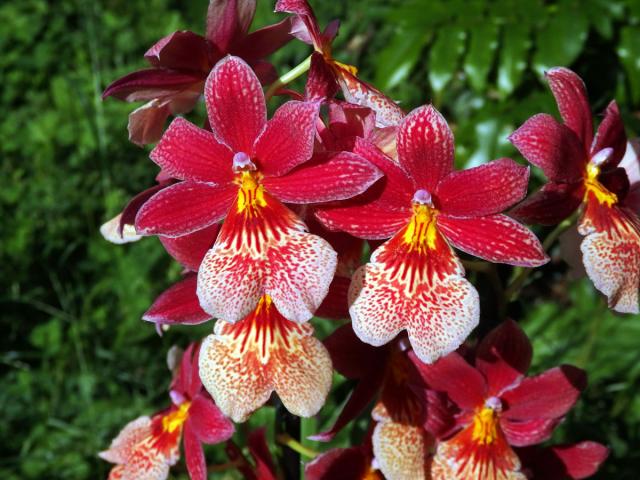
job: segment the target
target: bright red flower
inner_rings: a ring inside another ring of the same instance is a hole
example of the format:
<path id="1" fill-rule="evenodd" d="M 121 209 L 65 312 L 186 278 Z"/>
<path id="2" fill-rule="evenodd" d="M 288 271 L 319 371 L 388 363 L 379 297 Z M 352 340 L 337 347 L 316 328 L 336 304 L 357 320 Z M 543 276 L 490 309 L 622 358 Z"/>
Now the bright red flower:
<path id="1" fill-rule="evenodd" d="M 506 321 L 484 338 L 477 348 L 472 364 L 455 351 L 430 366 L 416 360 L 415 363 L 428 386 L 436 391 L 445 392 L 461 411 L 457 416 L 458 431 L 438 443 L 433 462 L 432 475 L 434 480 L 527 479 L 521 469 L 521 463 L 513 448 L 538 444 L 548 439 L 555 427 L 574 404 L 586 385 L 586 375 L 582 370 L 569 366 L 557 367 L 534 377 L 524 377 L 532 358 L 532 348 L 525 334 L 514 321 Z"/>
<path id="2" fill-rule="evenodd" d="M 507 158 L 464 171 L 453 171 L 453 135 L 443 117 L 430 105 L 415 110 L 404 119 L 397 132 L 398 164 L 368 142 L 357 139 L 355 152 L 369 160 L 385 173 L 385 179 L 363 195 L 341 206 L 323 208 L 316 214 L 330 230 L 341 230 L 361 238 L 382 239 L 392 237 L 374 252 L 369 263 L 357 271 L 351 285 L 351 314 L 354 330 L 363 341 L 378 346 L 386 343 L 406 328 L 414 351 L 424 362 L 431 362 L 457 348 L 477 324 L 479 315 L 478 293 L 464 277 L 464 270 L 451 245 L 486 260 L 524 266 L 539 266 L 548 260 L 538 240 L 527 228 L 499 212 L 525 197 L 529 171 Z"/>
<path id="3" fill-rule="evenodd" d="M 248 30 L 256 10 L 256 0 L 210 0 L 206 23 L 206 35 L 202 36 L 189 31 L 179 31 L 162 38 L 144 54 L 151 68 L 133 72 L 117 80 L 108 86 L 103 94 L 103 98 L 111 96 L 131 102 L 140 101 L 149 102 L 131 113 L 128 128 L 131 141 L 139 145 L 156 142 L 161 137 L 168 114 L 177 114 L 189 112 L 202 94 L 205 80 L 211 69 L 221 58 L 228 54 L 236 55 L 246 60 L 256 71 L 261 79 L 268 83 L 276 78 L 274 67 L 263 59 L 280 48 L 292 38 L 288 33 L 291 27 L 290 18 L 248 34 Z"/>
<path id="4" fill-rule="evenodd" d="M 215 244 L 205 257 L 198 271 L 198 295 L 202 308 L 212 316 L 234 322 L 246 317 L 255 307 L 262 296 L 268 293 L 279 310 L 287 319 L 300 322 L 308 320 L 326 295 L 336 267 L 336 254 L 326 240 L 308 233 L 303 222 L 281 202 L 304 204 L 339 200 L 351 197 L 364 191 L 382 175 L 366 160 L 347 152 L 328 154 L 311 162 L 319 103 L 290 101 L 281 106 L 267 123 L 265 99 L 259 81 L 248 65 L 238 57 L 227 57 L 216 65 L 206 82 L 205 95 L 212 132 L 205 131 L 180 118 L 173 121 L 150 156 L 169 175 L 182 180 L 155 195 L 143 205 L 136 218 L 136 231 L 141 234 L 154 234 L 177 237 L 202 229 L 226 217 Z"/>
<path id="5" fill-rule="evenodd" d="M 515 449 L 523 465 L 523 471 L 527 473 L 527 478 L 546 480 L 580 480 L 594 475 L 608 456 L 609 450 L 604 446 L 595 442 L 586 441 L 571 445 L 561 445 L 546 447 L 528 447 Z"/>
<path id="6" fill-rule="evenodd" d="M 313 328 L 309 323 L 301 324 L 287 320 L 278 310 L 268 295 L 264 295 L 253 312 L 241 321 L 233 324 L 220 320 L 215 323 L 214 333 L 203 340 L 199 363 L 202 382 L 211 394 L 222 411 L 237 422 L 245 421 L 251 413 L 267 402 L 275 390 L 285 407 L 293 414 L 304 417 L 315 415 L 323 405 L 331 385 L 333 371 L 329 355 L 322 343 L 313 336 Z"/>
<path id="7" fill-rule="evenodd" d="M 339 62 L 332 57 L 332 42 L 338 33 L 339 21 L 333 21 L 321 32 L 316 17 L 307 0 L 277 0 L 275 11 L 291 13 L 296 15 L 291 33 L 297 38 L 304 42 L 313 46 L 314 50 L 311 60 L 311 67 L 306 92 L 308 97 L 320 99 L 332 98 L 340 87 L 347 101 L 370 108 L 376 112 L 376 123 L 382 127 L 397 125 L 405 114 L 396 103 L 374 87 L 356 77 L 357 69 L 353 66 Z"/>
<path id="8" fill-rule="evenodd" d="M 541 168 L 550 181 L 515 209 L 514 215 L 529 222 L 553 225 L 568 217 L 582 205 L 583 209 L 578 225 L 578 232 L 584 236 L 581 247 L 585 269 L 596 288 L 608 297 L 611 309 L 625 313 L 639 313 L 638 292 L 640 285 L 640 221 L 637 215 L 626 203 L 629 189 L 629 180 L 625 169 L 619 166 L 626 149 L 626 135 L 616 102 L 612 100 L 594 138 L 592 120 L 585 86 L 579 76 L 565 68 L 552 68 L 546 75 L 565 124 L 558 123 L 552 116 L 545 114 L 535 115 L 510 136 L 510 140 L 531 163 Z"/>
<path id="9" fill-rule="evenodd" d="M 227 440 L 233 435 L 234 429 L 233 424 L 222 414 L 202 387 L 196 360 L 198 355 L 199 347 L 193 344 L 183 354 L 178 371 L 170 386 L 171 406 L 151 417 L 143 416 L 129 423 L 113 441 L 109 449 L 98 454 L 105 460 L 117 464 L 110 472 L 109 480 L 159 480 L 168 478 L 169 468 L 177 462 L 180 456 L 179 447 L 182 436 L 188 471 L 192 480 L 203 480 L 207 478 L 205 459 L 201 443 L 212 444 Z"/>

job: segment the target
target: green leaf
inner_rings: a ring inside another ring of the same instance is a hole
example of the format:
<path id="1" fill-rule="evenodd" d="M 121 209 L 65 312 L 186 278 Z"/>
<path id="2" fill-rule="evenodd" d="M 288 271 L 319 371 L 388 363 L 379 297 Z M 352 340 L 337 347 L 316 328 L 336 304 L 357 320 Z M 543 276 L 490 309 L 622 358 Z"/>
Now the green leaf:
<path id="1" fill-rule="evenodd" d="M 527 65 L 527 54 L 531 44 L 530 33 L 527 25 L 519 25 L 509 24 L 504 26 L 502 37 L 502 47 L 499 56 L 497 79 L 498 90 L 503 98 L 512 93 L 519 85 Z"/>
<path id="2" fill-rule="evenodd" d="M 383 49 L 378 56 L 375 84 L 382 90 L 391 89 L 407 79 L 411 71 L 417 63 L 420 54 L 429 39 L 431 35 L 422 31 L 409 30 L 405 30 L 397 33 L 393 38 L 386 48 Z"/>
<path id="3" fill-rule="evenodd" d="M 463 68 L 469 79 L 471 85 L 477 92 L 483 92 L 486 86 L 488 73 L 491 69 L 495 53 L 497 47 L 498 25 L 487 20 L 480 25 L 478 25 L 472 30 L 469 50 L 464 61 Z"/>
<path id="4" fill-rule="evenodd" d="M 627 77 L 631 91 L 631 97 L 634 103 L 640 102 L 640 30 L 636 27 L 626 27 L 620 30 L 620 42 L 617 48 L 617 53 L 626 71 Z"/>
<path id="5" fill-rule="evenodd" d="M 431 49 L 429 60 L 429 81 L 437 97 L 441 94 L 456 72 L 459 59 L 464 51 L 466 35 L 466 31 L 455 25 L 450 25 L 442 28 L 438 33 L 436 40 Z"/>
<path id="6" fill-rule="evenodd" d="M 538 75 L 543 76 L 545 71 L 556 66 L 569 66 L 579 55 L 587 38 L 589 25 L 585 11 L 579 4 L 566 1 L 560 4 L 556 13 L 551 15 L 546 25 L 537 31 L 536 40 L 537 49 L 533 58 L 533 67 Z"/>

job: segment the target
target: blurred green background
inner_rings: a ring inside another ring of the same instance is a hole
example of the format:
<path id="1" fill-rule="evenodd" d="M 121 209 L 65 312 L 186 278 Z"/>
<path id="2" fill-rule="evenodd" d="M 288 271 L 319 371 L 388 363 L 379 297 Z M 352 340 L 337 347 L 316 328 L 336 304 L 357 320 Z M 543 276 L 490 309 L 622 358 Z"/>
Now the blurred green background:
<path id="1" fill-rule="evenodd" d="M 0 309 L 2 332 L 0 343 L 0 479 L 73 479 L 106 478 L 110 465 L 95 457 L 127 421 L 166 406 L 169 377 L 164 358 L 169 347 L 205 335 L 212 326 L 174 328 L 161 339 L 140 317 L 156 295 L 180 276 L 155 238 L 124 246 L 109 245 L 98 233 L 99 225 L 119 211 L 131 195 L 151 185 L 156 171 L 145 151 L 127 142 L 126 122 L 133 105 L 99 98 L 104 86 L 121 75 L 144 66 L 143 53 L 157 39 L 175 30 L 190 29 L 202 34 L 207 1 L 129 0 L 25 0 L 0 3 L 0 159 Z M 337 59 L 360 66 L 360 77 L 373 82 L 409 109 L 431 100 L 449 119 L 456 135 L 459 164 L 478 164 L 503 155 L 521 160 L 505 137 L 534 112 L 556 112 L 553 100 L 540 75 L 547 67 L 568 65 L 585 78 L 594 110 L 599 113 L 612 97 L 619 101 L 630 137 L 640 131 L 640 3 L 636 1 L 580 1 L 498 0 L 491 2 L 452 0 L 355 0 L 331 2 L 317 0 L 312 3 L 322 24 L 339 17 L 343 25 L 333 51 Z M 535 344 L 534 372 L 565 362 L 576 364 L 588 370 L 591 384 L 576 408 L 556 433 L 554 442 L 592 439 L 610 445 L 613 453 L 598 478 L 637 479 L 640 468 L 640 318 L 612 315 L 587 281 L 570 281 L 556 251 L 553 263 L 535 273 L 519 304 L 511 306 Z M 318 418 L 302 423 L 307 434 L 330 424 L 350 386 L 336 376 L 335 393 Z M 297 41 L 276 54 L 272 61 L 282 73 L 309 54 L 309 48 Z M 260 1 L 254 28 L 275 21 L 272 2 Z M 272 421 L 273 409 L 269 407 L 239 428 L 239 433 Z M 331 444 L 343 445 L 363 434 L 365 418 Z M 206 449 L 212 464 L 226 460 L 220 447 Z M 321 337 L 331 331 L 329 323 L 315 322 Z M 181 464 L 172 470 L 173 478 L 187 478 Z"/>

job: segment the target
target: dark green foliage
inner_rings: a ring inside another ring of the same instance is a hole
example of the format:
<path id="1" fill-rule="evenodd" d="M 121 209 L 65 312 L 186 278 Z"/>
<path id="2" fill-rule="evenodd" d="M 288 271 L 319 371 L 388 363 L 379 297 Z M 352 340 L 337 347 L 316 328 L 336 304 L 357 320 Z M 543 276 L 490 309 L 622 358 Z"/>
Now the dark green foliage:
<path id="1" fill-rule="evenodd" d="M 0 478 L 11 480 L 45 478 L 105 478 L 110 467 L 95 456 L 128 420 L 166 406 L 169 377 L 164 358 L 170 345 L 206 335 L 212 325 L 173 329 L 161 339 L 140 317 L 156 295 L 180 276 L 154 238 L 123 247 L 106 243 L 98 233 L 99 225 L 119 211 L 131 195 L 150 185 L 156 172 L 145 151 L 127 142 L 126 119 L 133 106 L 113 100 L 102 102 L 99 95 L 108 82 L 143 65 L 142 54 L 155 40 L 177 29 L 203 30 L 206 1 L 25 0 L 0 4 L 0 107 L 0 219 L 0 314 L 2 320 L 0 398 Z M 630 135 L 638 131 L 637 113 L 640 102 L 640 8 L 637 2 L 510 0 L 475 2 L 444 0 L 355 0 L 347 2 L 312 2 L 323 25 L 333 17 L 344 22 L 334 50 L 337 59 L 359 65 L 364 79 L 374 82 L 409 109 L 431 100 L 442 109 L 455 129 L 459 164 L 478 164 L 500 156 L 517 156 L 505 137 L 534 112 L 555 112 L 553 99 L 541 80 L 541 72 L 554 65 L 568 65 L 585 77 L 594 109 L 599 112 L 612 97 L 618 98 Z M 535 372 L 565 362 L 588 369 L 591 384 L 577 408 L 556 435 L 556 441 L 598 440 L 614 449 L 599 478 L 634 479 L 640 466 L 640 397 L 640 318 L 612 315 L 587 281 L 569 282 L 556 252 L 556 263 L 534 274 L 519 303 L 511 308 L 535 342 Z M 351 386 L 337 375 L 330 400 L 317 419 L 302 421 L 303 437 L 331 425 Z M 273 57 L 281 73 L 309 54 L 309 47 L 295 42 Z M 270 406 L 256 414 L 237 434 L 240 445 L 249 429 L 267 424 L 272 438 L 274 410 Z M 332 447 L 359 441 L 368 423 L 364 417 L 338 436 Z M 271 2 L 260 2 L 256 26 L 274 21 Z M 207 448 L 210 464 L 226 462 L 220 447 Z M 330 333 L 335 324 L 315 322 L 320 338 Z M 186 478 L 184 466 L 173 469 L 174 478 Z M 322 451 L 326 446 L 304 441 L 306 445 Z"/>

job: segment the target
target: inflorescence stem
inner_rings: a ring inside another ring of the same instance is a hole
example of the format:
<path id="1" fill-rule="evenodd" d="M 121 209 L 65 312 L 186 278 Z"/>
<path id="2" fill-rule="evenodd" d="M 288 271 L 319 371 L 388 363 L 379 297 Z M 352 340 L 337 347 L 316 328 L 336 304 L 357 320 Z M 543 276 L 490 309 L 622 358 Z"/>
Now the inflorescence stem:
<path id="1" fill-rule="evenodd" d="M 311 62 L 311 55 L 306 58 L 299 64 L 286 73 L 282 75 L 275 81 L 270 85 L 265 94 L 265 97 L 267 101 L 277 92 L 277 90 L 298 78 L 299 77 L 309 70 Z"/>

